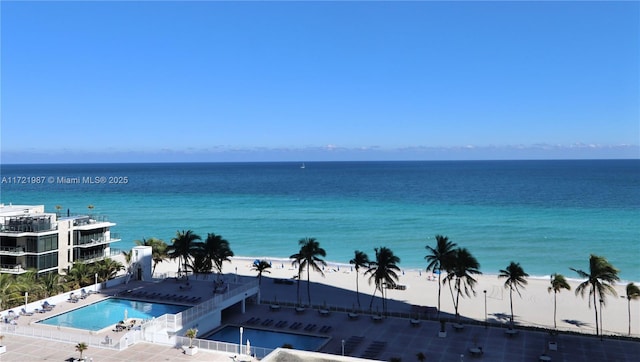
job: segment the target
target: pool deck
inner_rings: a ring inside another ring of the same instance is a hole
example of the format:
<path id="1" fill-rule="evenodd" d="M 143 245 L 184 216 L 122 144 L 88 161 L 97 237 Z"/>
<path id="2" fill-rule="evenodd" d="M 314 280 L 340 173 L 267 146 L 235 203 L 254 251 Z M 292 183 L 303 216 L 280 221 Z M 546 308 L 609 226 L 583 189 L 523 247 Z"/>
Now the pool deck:
<path id="1" fill-rule="evenodd" d="M 608 338 L 601 341 L 596 336 L 561 334 L 555 338 L 558 350 L 549 350 L 550 336 L 544 332 L 519 329 L 516 335 L 507 334 L 505 328 L 495 327 L 486 328 L 477 324 L 464 323 L 462 328 L 456 329 L 448 322 L 446 339 L 438 337 L 439 323 L 432 321 L 413 322 L 407 318 L 373 318 L 364 314 L 355 318 L 348 313 L 332 311 L 322 312 L 318 309 L 307 309 L 297 312 L 295 308 L 282 306 L 275 308 L 268 304 L 248 304 L 246 313 L 241 313 L 238 307 L 233 307 L 223 313 L 223 323 L 248 327 L 321 336 L 327 336 L 331 338 L 318 352 L 341 355 L 343 339 L 347 356 L 386 361 L 397 356 L 406 362 L 416 360 L 416 353 L 423 352 L 428 361 L 460 361 L 462 356 L 467 359 L 483 359 L 489 361 L 538 361 L 544 352 L 553 361 L 635 361 L 640 352 L 640 341 Z M 202 351 L 193 356 L 186 356 L 180 348 L 148 343 L 137 343 L 122 351 L 91 347 L 83 355 L 97 361 L 234 361 L 231 354 Z M 103 294 L 94 294 L 76 303 L 59 303 L 52 312 L 23 316 L 16 320 L 19 326 L 82 306 L 128 290 L 165 295 L 172 295 L 183 292 L 204 298 L 212 297 L 211 281 L 191 280 L 192 289 L 185 291 L 179 287 L 182 283 L 171 280 L 156 283 L 134 282 L 108 290 Z M 8 351 L 0 356 L 0 361 L 68 361 L 79 356 L 74 344 L 7 334 L 3 341 Z M 350 306 L 355 297 L 343 290 L 313 286 L 315 295 L 330 305 Z M 296 285 L 275 284 L 268 277 L 262 281 L 263 298 L 272 298 L 276 295 L 278 300 L 295 300 Z M 391 303 L 391 308 L 407 308 L 410 306 Z M 115 337 L 114 332 L 108 331 L 97 334 Z M 300 323 L 299 329 L 290 329 L 294 322 Z M 152 301 L 179 304 L 158 298 Z M 482 347 L 482 354 L 477 354 L 476 347 Z"/>

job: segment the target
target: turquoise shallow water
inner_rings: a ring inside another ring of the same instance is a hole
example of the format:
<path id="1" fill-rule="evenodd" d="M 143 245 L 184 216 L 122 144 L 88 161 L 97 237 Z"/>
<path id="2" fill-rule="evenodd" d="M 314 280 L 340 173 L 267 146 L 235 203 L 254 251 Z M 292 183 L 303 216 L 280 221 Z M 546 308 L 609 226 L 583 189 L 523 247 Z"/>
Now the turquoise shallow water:
<path id="1" fill-rule="evenodd" d="M 495 274 L 512 260 L 519 262 L 530 275 L 542 276 L 557 272 L 576 277 L 569 267 L 587 269 L 589 253 L 606 256 L 620 270 L 623 279 L 640 281 L 640 160 L 613 160 L 609 161 L 485 161 L 463 162 L 308 162 L 303 170 L 298 163 L 91 164 L 79 165 L 2 165 L 1 203 L 45 204 L 48 211 L 55 211 L 55 205 L 62 205 L 62 213 L 88 213 L 87 205 L 94 205 L 93 213 L 105 215 L 118 224 L 114 229 L 124 240 L 114 246 L 125 250 L 134 245 L 133 240 L 155 236 L 169 242 L 178 230 L 191 229 L 205 238 L 208 232 L 220 234 L 229 241 L 237 256 L 287 257 L 297 251 L 299 238 L 316 237 L 327 252 L 327 260 L 347 263 L 356 248 L 373 255 L 373 247 L 387 246 L 400 256 L 402 269 L 424 268 L 425 245 L 434 245 L 434 235 L 442 234 L 470 250 L 479 259 L 483 273 Z M 64 184 L 57 181 L 59 177 L 104 177 L 116 182 L 127 178 L 126 183 L 90 183 Z M 43 178 L 40 184 L 18 182 L 22 176 Z"/>

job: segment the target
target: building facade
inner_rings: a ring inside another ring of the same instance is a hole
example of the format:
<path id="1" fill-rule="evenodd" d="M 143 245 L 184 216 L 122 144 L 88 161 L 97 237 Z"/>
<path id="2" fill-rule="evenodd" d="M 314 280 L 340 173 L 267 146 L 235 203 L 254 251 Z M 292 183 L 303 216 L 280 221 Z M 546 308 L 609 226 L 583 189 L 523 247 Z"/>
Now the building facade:
<path id="1" fill-rule="evenodd" d="M 88 215 L 81 215 L 61 217 L 54 213 L 44 211 L 44 205 L 8 205 L 0 204 L 0 273 L 22 274 L 33 268 L 39 273 L 57 272 L 63 274 L 76 262 L 92 263 L 110 256 L 110 244 L 121 240 L 115 235 L 109 230 L 117 224 L 109 222 L 104 216 L 97 217 Z"/>

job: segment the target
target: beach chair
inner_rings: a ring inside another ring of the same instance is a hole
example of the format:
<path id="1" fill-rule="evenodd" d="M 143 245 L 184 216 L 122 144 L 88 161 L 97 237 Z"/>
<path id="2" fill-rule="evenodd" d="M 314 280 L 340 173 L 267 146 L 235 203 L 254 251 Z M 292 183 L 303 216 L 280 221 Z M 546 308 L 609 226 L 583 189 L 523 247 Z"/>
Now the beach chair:
<path id="1" fill-rule="evenodd" d="M 86 289 L 81 289 L 81 291 L 80 298 L 83 299 L 87 298 L 89 294 L 84 290 Z"/>
<path id="2" fill-rule="evenodd" d="M 27 312 L 26 309 L 22 308 L 20 314 L 20 315 L 27 316 L 31 316 L 35 313 L 31 312 Z"/>

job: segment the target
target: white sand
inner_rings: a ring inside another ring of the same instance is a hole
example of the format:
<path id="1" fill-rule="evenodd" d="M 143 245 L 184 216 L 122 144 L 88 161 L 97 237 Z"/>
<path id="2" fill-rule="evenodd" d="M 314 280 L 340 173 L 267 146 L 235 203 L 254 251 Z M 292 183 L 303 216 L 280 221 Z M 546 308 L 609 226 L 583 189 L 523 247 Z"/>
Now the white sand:
<path id="1" fill-rule="evenodd" d="M 459 311 L 462 316 L 482 321 L 485 317 L 485 295 L 482 291 L 486 290 L 486 307 L 489 320 L 500 320 L 507 324 L 510 313 L 509 290 L 504 287 L 504 279 L 500 279 L 495 275 L 484 275 L 477 277 L 476 296 L 461 298 Z M 553 328 L 553 310 L 554 294 L 546 292 L 550 281 L 546 279 L 528 279 L 528 285 L 521 291 L 521 296 L 514 292 L 513 305 L 516 324 Z M 588 290 L 584 297 L 574 295 L 574 290 L 581 281 L 568 279 L 572 287 L 571 291 L 564 290 L 557 294 L 557 329 L 576 331 L 587 333 L 595 333 L 595 318 L 593 306 L 588 308 Z M 387 293 L 389 298 L 412 304 L 426 306 L 437 306 L 437 297 L 438 283 L 434 280 L 430 281 L 426 272 L 412 270 L 401 273 L 399 283 L 407 286 L 407 290 L 391 290 Z M 627 335 L 629 322 L 626 298 L 621 298 L 625 293 L 625 285 L 615 285 L 619 296 L 607 296 L 603 314 L 603 329 L 606 334 Z M 257 272 L 250 269 L 254 259 L 264 259 L 272 262 L 272 267 L 266 277 L 277 278 L 292 278 L 296 273 L 289 259 L 284 259 L 253 257 L 234 257 L 231 263 L 224 262 L 223 270 L 225 274 L 236 273 L 247 276 L 256 276 Z M 332 263 L 325 269 L 324 278 L 317 272 L 311 272 L 311 281 L 355 291 L 355 270 L 351 270 L 349 265 Z M 631 332 L 633 336 L 640 336 L 640 301 L 631 301 Z M 363 305 L 370 300 L 363 294 L 372 295 L 374 287 L 366 282 L 368 278 L 361 269 L 359 279 L 359 287 Z M 443 286 L 441 302 L 443 312 L 454 313 L 451 295 L 447 286 Z M 157 265 L 156 273 L 174 272 L 178 269 L 174 261 L 166 261 Z M 333 299 L 329 296 L 323 295 L 323 299 L 333 305 L 343 304 L 345 308 L 350 308 L 356 299 Z M 293 294 L 278 297 L 295 303 L 295 288 L 290 288 Z M 305 290 L 303 294 L 306 299 L 306 284 L 303 282 L 301 289 Z M 307 281 L 305 271 L 302 281 Z M 573 325 L 564 320 L 575 321 Z M 269 284 L 263 284 L 263 288 L 268 288 Z M 571 277 L 568 272 L 565 277 Z"/>

